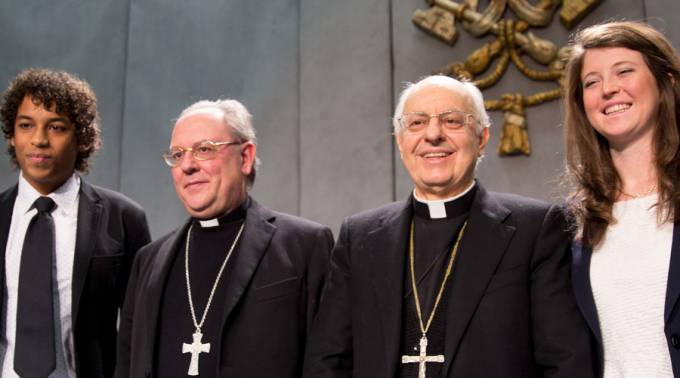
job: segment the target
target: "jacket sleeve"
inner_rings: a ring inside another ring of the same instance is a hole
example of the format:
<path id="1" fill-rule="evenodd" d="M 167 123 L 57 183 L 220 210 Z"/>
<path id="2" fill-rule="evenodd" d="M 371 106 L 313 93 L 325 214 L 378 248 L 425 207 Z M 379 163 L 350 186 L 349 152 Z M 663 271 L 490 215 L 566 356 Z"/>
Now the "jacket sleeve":
<path id="1" fill-rule="evenodd" d="M 595 377 L 594 354 L 590 340 L 589 330 L 577 307 L 571 287 L 570 268 L 569 235 L 566 231 L 567 227 L 563 212 L 556 206 L 552 206 L 545 215 L 532 256 L 531 267 L 531 307 L 534 342 L 534 353 L 537 366 L 544 377 L 578 377 L 582 378 Z"/>
<path id="2" fill-rule="evenodd" d="M 315 234 L 314 247 L 309 255 L 307 278 L 307 325 L 306 332 L 309 333 L 315 317 L 318 312 L 329 266 L 330 257 L 334 242 L 332 233 L 329 228 L 325 227 Z"/>
<path id="3" fill-rule="evenodd" d="M 350 286 L 351 282 L 350 270 L 349 229 L 346 219 L 342 226 L 337 244 L 332 251 L 329 278 L 321 301 L 320 308 L 307 343 L 303 373 L 304 378 L 328 378 L 351 377 L 353 364 L 352 349 L 351 294 Z"/>
<path id="4" fill-rule="evenodd" d="M 140 249 L 151 241 L 149 229 L 145 213 L 141 208 L 135 207 L 131 207 L 123 216 L 125 223 L 125 238 L 124 245 L 125 251 L 123 265 L 121 272 L 121 282 L 127 283 L 132 265 L 135 257 Z M 118 299 L 119 306 L 122 307 L 126 290 L 119 290 L 121 295 Z"/>
<path id="5" fill-rule="evenodd" d="M 130 377 L 130 371 L 131 349 L 133 320 L 135 313 L 135 305 L 137 288 L 140 277 L 141 264 L 139 255 L 134 261 L 130 274 L 130 278 L 128 282 L 124 303 L 121 311 L 118 336 L 117 341 L 117 356 L 116 367 L 114 375 L 115 378 L 126 378 Z"/>

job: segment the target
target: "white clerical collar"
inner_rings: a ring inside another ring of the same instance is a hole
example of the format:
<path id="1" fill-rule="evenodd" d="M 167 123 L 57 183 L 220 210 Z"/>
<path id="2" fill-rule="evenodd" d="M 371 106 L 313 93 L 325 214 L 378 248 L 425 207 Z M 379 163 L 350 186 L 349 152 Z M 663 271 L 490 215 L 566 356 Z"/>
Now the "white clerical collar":
<path id="1" fill-rule="evenodd" d="M 195 218 L 196 222 L 204 229 L 209 228 L 213 228 L 236 221 L 240 221 L 245 218 L 247 209 L 250 205 L 250 199 L 251 198 L 247 197 L 240 205 L 226 213 L 217 217 L 209 219 L 199 219 Z"/>
<path id="2" fill-rule="evenodd" d="M 431 219 L 439 219 L 446 218 L 447 214 L 445 204 L 448 202 L 453 201 L 464 196 L 466 194 L 476 185 L 474 179 L 471 184 L 462 192 L 455 196 L 439 200 L 428 200 L 419 198 L 414 188 L 413 195 L 415 200 L 428 206 L 429 211 Z"/>
<path id="3" fill-rule="evenodd" d="M 219 226 L 219 220 L 216 218 L 212 218 L 214 219 L 204 220 L 199 220 L 199 224 L 200 224 L 202 228 L 210 228 Z"/>
<path id="4" fill-rule="evenodd" d="M 54 200 L 57 206 L 55 211 L 59 211 L 68 217 L 77 210 L 75 205 L 79 194 L 80 184 L 80 177 L 74 172 L 60 187 L 47 195 L 49 197 Z M 42 196 L 25 178 L 20 171 L 18 182 L 18 191 L 15 205 L 25 213 L 29 211 L 35 200 Z"/>

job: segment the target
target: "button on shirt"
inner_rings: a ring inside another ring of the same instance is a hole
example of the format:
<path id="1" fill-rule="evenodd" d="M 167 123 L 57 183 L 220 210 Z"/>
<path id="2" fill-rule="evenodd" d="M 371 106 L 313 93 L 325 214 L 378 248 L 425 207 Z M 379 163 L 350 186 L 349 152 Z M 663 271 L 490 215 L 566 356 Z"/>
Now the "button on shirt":
<path id="1" fill-rule="evenodd" d="M 73 263 L 75 250 L 78 206 L 79 200 L 80 179 L 75 173 L 60 187 L 48 195 L 57 204 L 56 209 L 52 212 L 55 228 L 55 246 L 56 282 L 59 294 L 59 312 L 61 323 L 61 341 L 67 368 L 70 377 L 75 378 L 75 363 L 71 308 Z M 14 205 L 5 255 L 5 263 L 6 275 L 5 280 L 6 306 L 3 311 L 4 333 L 0 341 L 5 350 L 4 358 L 2 364 L 2 377 L 18 377 L 13 368 L 15 344 L 17 301 L 21 255 L 27 229 L 31 220 L 37 214 L 37 209 L 31 209 L 32 205 L 41 194 L 30 185 L 20 173 L 17 197 Z"/>

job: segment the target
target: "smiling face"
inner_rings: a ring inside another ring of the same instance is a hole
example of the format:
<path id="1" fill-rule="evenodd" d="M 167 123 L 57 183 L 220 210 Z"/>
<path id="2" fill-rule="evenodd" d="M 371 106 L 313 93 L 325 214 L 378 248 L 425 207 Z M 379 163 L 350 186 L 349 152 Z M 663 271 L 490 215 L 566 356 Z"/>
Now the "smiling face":
<path id="1" fill-rule="evenodd" d="M 488 128 L 483 128 L 481 134 L 477 135 L 474 130 L 474 120 L 460 130 L 448 131 L 442 128 L 437 117 L 433 117 L 425 128 L 417 133 L 404 129 L 395 136 L 404 165 L 415 184 L 417 196 L 424 199 L 444 199 L 457 195 L 467 188 L 474 180 L 474 171 L 477 159 L 482 153 L 488 141 Z M 419 112 L 435 115 L 451 110 L 455 110 L 472 113 L 472 103 L 462 95 L 444 87 L 435 85 L 426 85 L 414 90 L 405 102 L 403 114 Z"/>
<path id="2" fill-rule="evenodd" d="M 635 143 L 643 143 L 651 147 L 656 125 L 660 96 L 656 81 L 640 52 L 626 48 L 616 47 L 590 49 L 585 52 L 582 69 L 583 103 L 587 118 L 593 127 L 608 140 L 610 148 L 621 150 Z"/>
<path id="3" fill-rule="evenodd" d="M 35 105 L 30 97 L 26 96 L 19 107 L 14 124 L 14 136 L 8 141 L 15 149 L 17 163 L 22 172 L 23 177 L 39 192 L 44 195 L 51 193 L 64 183 L 74 172 L 77 153 L 77 142 L 74 127 L 68 118 L 47 109 L 42 105 Z"/>
<path id="4" fill-rule="evenodd" d="M 210 160 L 196 161 L 191 153 L 186 153 L 177 166 L 171 168 L 174 185 L 178 195 L 188 213 L 195 218 L 206 219 L 218 217 L 230 211 L 240 204 L 246 197 L 247 176 L 252 170 L 255 157 L 255 145 L 249 141 L 242 144 L 226 146 L 219 149 L 215 158 Z M 198 142 L 206 140 L 217 142 L 238 141 L 237 137 L 223 121 L 219 111 L 207 109 L 188 114 L 178 120 L 172 134 L 171 147 L 191 148 Z"/>

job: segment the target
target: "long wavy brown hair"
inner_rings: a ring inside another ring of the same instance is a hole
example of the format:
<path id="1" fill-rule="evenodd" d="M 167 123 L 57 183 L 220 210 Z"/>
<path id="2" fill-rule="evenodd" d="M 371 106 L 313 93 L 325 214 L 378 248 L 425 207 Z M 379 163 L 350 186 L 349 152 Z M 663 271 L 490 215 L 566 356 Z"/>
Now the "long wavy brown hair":
<path id="1" fill-rule="evenodd" d="M 594 247 L 601 241 L 609 225 L 615 221 L 612 215 L 613 204 L 621 192 L 621 180 L 611 158 L 608 141 L 591 126 L 584 109 L 581 73 L 585 51 L 590 49 L 614 47 L 621 47 L 640 52 L 654 77 L 660 96 L 653 146 L 654 159 L 658 177 L 658 194 L 657 211 L 659 222 L 676 221 L 680 215 L 680 126 L 678 118 L 680 114 L 680 58 L 670 43 L 659 31 L 642 22 L 609 22 L 586 28 L 575 35 L 571 45 L 572 49 L 565 73 L 564 89 L 566 162 L 566 170 L 574 189 L 569 196 L 568 202 L 573 218 L 577 238 L 585 246 Z"/>

